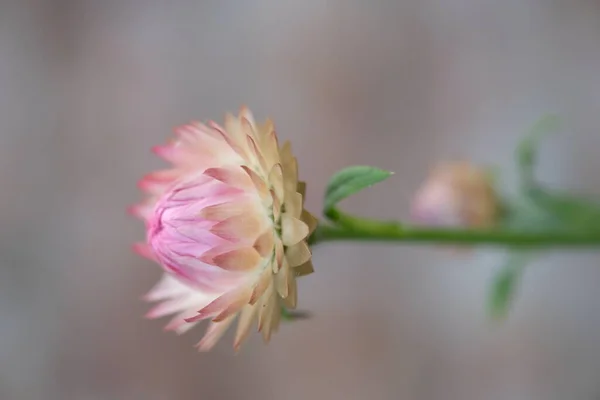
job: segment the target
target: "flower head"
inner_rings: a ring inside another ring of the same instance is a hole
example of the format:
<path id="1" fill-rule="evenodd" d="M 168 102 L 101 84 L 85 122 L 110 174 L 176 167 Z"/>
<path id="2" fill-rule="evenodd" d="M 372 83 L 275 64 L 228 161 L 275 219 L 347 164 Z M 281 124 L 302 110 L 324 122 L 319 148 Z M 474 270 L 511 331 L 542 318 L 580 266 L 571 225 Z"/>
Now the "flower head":
<path id="1" fill-rule="evenodd" d="M 429 178 L 418 191 L 413 200 L 411 213 L 413 221 L 425 224 L 437 226 L 470 227 L 480 228 L 492 226 L 496 221 L 499 207 L 497 196 L 488 176 L 485 171 L 469 163 L 463 162 L 457 162 L 440 165 L 434 169 Z"/>
<path id="2" fill-rule="evenodd" d="M 183 333 L 201 320 L 211 319 L 207 332 L 198 345 L 201 350 L 209 350 L 239 314 L 239 321 L 234 346 L 238 349 L 256 320 L 266 342 L 277 328 L 282 307 L 296 308 L 296 277 L 313 272 L 307 239 L 316 226 L 317 220 L 303 208 L 305 183 L 298 181 L 296 160 L 292 154 L 289 142 L 280 147 L 272 122 L 257 124 L 249 110 L 243 107 L 238 117 L 227 114 L 223 128 L 212 121 L 207 124 L 193 123 L 176 129 L 177 138 L 168 144 L 154 148 L 156 154 L 173 164 L 172 168 L 151 173 L 141 180 L 140 187 L 149 194 L 146 200 L 131 210 L 146 222 L 147 241 L 136 246 L 138 252 L 158 262 L 166 274 L 147 296 L 147 300 L 161 302 L 147 314 L 151 319 L 176 314 L 165 329 Z"/>

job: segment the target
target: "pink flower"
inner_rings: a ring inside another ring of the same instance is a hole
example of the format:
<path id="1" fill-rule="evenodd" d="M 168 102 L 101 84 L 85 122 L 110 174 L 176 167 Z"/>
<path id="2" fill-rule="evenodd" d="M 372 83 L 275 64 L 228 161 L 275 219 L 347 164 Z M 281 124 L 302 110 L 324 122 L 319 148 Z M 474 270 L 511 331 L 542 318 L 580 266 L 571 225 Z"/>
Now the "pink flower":
<path id="1" fill-rule="evenodd" d="M 272 123 L 256 124 L 249 110 L 243 107 L 238 118 L 227 114 L 224 129 L 212 121 L 207 124 L 194 123 L 176 129 L 177 139 L 164 146 L 155 148 L 155 153 L 173 164 L 172 168 L 152 173 L 141 180 L 140 187 L 149 195 L 144 202 L 132 208 L 132 212 L 146 222 L 147 242 L 135 246 L 139 253 L 160 263 L 166 274 L 147 296 L 147 300 L 161 302 L 147 314 L 154 318 L 175 314 L 166 329 L 182 333 L 204 319 L 211 320 L 207 332 L 198 345 L 201 350 L 209 350 L 239 314 L 239 321 L 234 346 L 238 350 L 256 320 L 266 343 L 278 326 L 282 305 L 293 309 L 296 305 L 296 277 L 313 272 L 307 239 L 317 225 L 316 219 L 303 208 L 305 184 L 298 181 L 296 161 L 287 142 L 280 148 Z"/>
<path id="2" fill-rule="evenodd" d="M 465 162 L 458 162 L 444 164 L 437 167 L 416 194 L 413 200 L 411 214 L 414 221 L 422 224 L 435 226 L 472 227 L 490 227 L 496 222 L 499 206 L 497 196 L 488 176 L 484 170 Z"/>

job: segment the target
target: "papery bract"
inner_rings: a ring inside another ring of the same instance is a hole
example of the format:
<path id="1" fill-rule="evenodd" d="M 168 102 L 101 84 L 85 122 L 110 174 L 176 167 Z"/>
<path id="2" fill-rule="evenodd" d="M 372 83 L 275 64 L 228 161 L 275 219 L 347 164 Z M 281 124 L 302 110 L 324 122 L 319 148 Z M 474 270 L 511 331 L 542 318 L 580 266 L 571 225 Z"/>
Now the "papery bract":
<path id="1" fill-rule="evenodd" d="M 147 296 L 147 300 L 161 302 L 147 314 L 149 318 L 176 314 L 166 328 L 181 333 L 204 319 L 212 320 L 204 337 L 197 346 L 202 350 L 209 350 L 239 314 L 239 321 L 234 345 L 237 350 L 248 334 L 254 321 L 258 320 L 258 328 L 266 342 L 279 325 L 281 307 L 296 308 L 296 277 L 313 272 L 307 238 L 316 227 L 317 220 L 304 209 L 305 183 L 298 181 L 296 160 L 288 142 L 280 147 L 272 123 L 257 124 L 248 109 L 243 108 L 238 117 L 227 114 L 223 128 L 212 121 L 207 124 L 193 123 L 176 129 L 177 139 L 154 149 L 157 154 L 173 164 L 172 168 L 152 173 L 141 180 L 140 187 L 149 195 L 144 202 L 132 208 L 132 212 L 146 222 L 147 241 L 136 246 L 139 253 L 158 262 L 165 271 L 165 276 Z"/>

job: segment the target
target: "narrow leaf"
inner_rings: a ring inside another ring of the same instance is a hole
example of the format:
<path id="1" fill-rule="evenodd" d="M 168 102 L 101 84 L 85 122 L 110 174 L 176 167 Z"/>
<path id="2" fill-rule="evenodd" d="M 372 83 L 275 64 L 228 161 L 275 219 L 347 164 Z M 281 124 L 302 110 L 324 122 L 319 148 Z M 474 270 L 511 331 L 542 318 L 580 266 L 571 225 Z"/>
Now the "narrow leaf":
<path id="1" fill-rule="evenodd" d="M 518 146 L 516 155 L 519 172 L 522 183 L 527 186 L 533 183 L 533 169 L 537 161 L 538 150 L 542 140 L 548 134 L 554 132 L 560 128 L 560 120 L 558 116 L 550 114 L 543 117 L 532 126 L 528 133 Z"/>
<path id="2" fill-rule="evenodd" d="M 528 254 L 521 252 L 509 254 L 509 259 L 493 279 L 488 301 L 488 310 L 492 317 L 497 318 L 502 318 L 506 316 L 512 304 L 522 272 L 529 259 Z"/>
<path id="3" fill-rule="evenodd" d="M 342 200 L 362 190 L 386 179 L 393 174 L 391 172 L 373 167 L 365 166 L 353 166 L 342 170 L 333 175 L 329 182 L 326 191 L 324 205 L 325 213 Z"/>

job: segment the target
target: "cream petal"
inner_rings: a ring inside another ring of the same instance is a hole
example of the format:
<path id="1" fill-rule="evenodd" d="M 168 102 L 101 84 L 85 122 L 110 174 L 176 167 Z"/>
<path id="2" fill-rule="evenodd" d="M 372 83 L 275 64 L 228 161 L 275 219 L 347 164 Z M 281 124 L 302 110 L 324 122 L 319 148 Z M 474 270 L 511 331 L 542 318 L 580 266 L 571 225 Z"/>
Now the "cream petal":
<path id="1" fill-rule="evenodd" d="M 232 163 L 237 163 L 241 161 L 240 157 L 228 143 L 210 134 L 196 126 L 189 124 L 178 128 L 178 130 L 198 132 L 198 139 L 192 142 L 186 143 L 176 143 L 165 146 L 160 146 L 154 149 L 157 154 L 166 160 L 176 165 L 191 166 L 195 168 L 204 168 Z"/>
<path id="2" fill-rule="evenodd" d="M 250 150 L 251 159 L 255 164 L 256 167 L 260 168 L 261 171 L 264 171 L 264 173 L 268 173 L 268 169 L 267 166 L 266 161 L 263 156 L 261 151 L 257 145 L 255 139 L 251 136 L 248 135 L 246 138 L 247 139 L 248 147 Z"/>
<path id="3" fill-rule="evenodd" d="M 212 252 L 206 252 L 200 259 L 202 262 L 220 267 L 225 270 L 235 272 L 247 272 L 255 270 L 260 265 L 262 258 L 254 248 L 250 247 L 243 248 L 240 248 L 228 251 L 218 254 L 211 254 Z"/>
<path id="4" fill-rule="evenodd" d="M 295 218 L 300 218 L 303 209 L 301 204 L 303 203 L 301 194 L 296 192 L 286 196 L 285 207 L 286 205 L 286 214 L 291 216 Z"/>
<path id="5" fill-rule="evenodd" d="M 282 160 L 288 160 L 294 157 L 293 156 L 293 155 L 290 141 L 285 141 L 282 146 L 280 150 L 280 156 Z"/>
<path id="6" fill-rule="evenodd" d="M 235 315 L 232 315 L 219 322 L 211 322 L 204 336 L 201 340 L 196 346 L 199 351 L 205 352 L 211 350 L 218 341 L 223 335 L 231 324 L 235 318 Z"/>
<path id="7" fill-rule="evenodd" d="M 311 256 L 311 252 L 309 247 L 306 242 L 302 241 L 292 246 L 287 247 L 285 255 L 286 258 L 291 267 L 299 266 L 305 263 L 310 260 Z"/>
<path id="8" fill-rule="evenodd" d="M 271 134 L 275 133 L 274 129 L 274 125 L 273 121 L 269 118 L 267 118 L 262 124 L 257 122 L 256 127 L 257 125 L 257 131 L 261 134 L 259 135 L 261 140 L 267 140 L 271 135 Z M 279 153 L 279 148 L 277 144 L 277 153 Z M 267 146 L 262 145 L 263 142 L 261 141 L 261 146 L 265 147 Z M 275 139 L 277 139 L 276 135 L 275 134 Z"/>
<path id="9" fill-rule="evenodd" d="M 262 332 L 263 330 L 268 329 L 270 330 L 270 326 L 275 308 L 276 299 L 273 286 L 271 284 L 261 299 L 259 311 L 258 330 Z M 277 312 L 281 312 L 278 309 Z"/>
<path id="10" fill-rule="evenodd" d="M 283 172 L 281 164 L 275 164 L 269 173 L 268 181 L 275 193 L 280 202 L 283 202 L 284 198 L 284 191 Z"/>
<path id="11" fill-rule="evenodd" d="M 277 293 L 283 298 L 288 297 L 288 274 L 290 273 L 290 269 L 289 265 L 284 258 L 283 264 L 279 271 L 275 276 L 275 285 Z"/>
<path id="12" fill-rule="evenodd" d="M 283 242 L 281 240 L 277 240 L 276 239 L 274 248 L 275 254 L 275 259 L 273 263 L 273 273 L 277 273 L 282 266 L 285 259 L 285 254 Z"/>
<path id="13" fill-rule="evenodd" d="M 241 166 L 251 179 L 259 195 L 262 199 L 266 198 L 269 194 L 269 189 L 265 182 L 254 170 L 247 166 Z"/>
<path id="14" fill-rule="evenodd" d="M 301 214 L 301 220 L 308 226 L 309 230 L 309 235 L 313 233 L 317 227 L 318 225 L 318 221 L 311 213 L 304 209 Z"/>
<path id="15" fill-rule="evenodd" d="M 291 309 L 295 309 L 297 305 L 297 284 L 295 279 L 294 274 L 288 274 L 288 296 L 282 300 L 285 306 Z"/>
<path id="16" fill-rule="evenodd" d="M 227 133 L 239 147 L 247 156 L 247 148 L 246 135 L 243 131 L 241 126 L 241 122 L 239 118 L 230 113 L 225 114 L 224 127 Z"/>
<path id="17" fill-rule="evenodd" d="M 252 325 L 256 322 L 257 306 L 255 305 L 245 305 L 240 314 L 239 319 L 234 341 L 234 347 L 235 351 L 239 351 L 243 343 L 247 338 L 251 331 Z"/>
<path id="18" fill-rule="evenodd" d="M 164 328 L 165 331 L 172 331 L 179 335 L 181 335 L 185 333 L 194 327 L 199 323 L 197 322 L 189 323 L 184 320 L 195 313 L 187 311 L 178 314 L 174 317 L 171 320 Z"/>
<path id="19" fill-rule="evenodd" d="M 272 332 L 277 332 L 279 328 L 281 319 L 281 307 L 280 302 L 278 299 L 276 302 L 276 309 L 272 316 L 271 327 Z M 279 309 L 279 311 L 276 310 Z"/>
<path id="20" fill-rule="evenodd" d="M 253 246 L 256 251 L 263 257 L 270 255 L 274 252 L 274 245 L 275 241 L 273 229 L 269 228 L 261 234 L 256 240 Z"/>
<path id="21" fill-rule="evenodd" d="M 254 286 L 251 297 L 248 304 L 255 304 L 264 294 L 268 287 L 272 284 L 273 278 L 272 268 L 270 262 L 263 270 L 260 274 L 259 278 Z"/>
<path id="22" fill-rule="evenodd" d="M 219 322 L 236 313 L 245 305 L 248 304 L 251 294 L 251 288 L 245 285 L 230 291 L 218 297 L 206 306 L 199 310 L 196 316 L 186 319 L 187 322 L 194 322 L 208 318 L 212 318 L 214 322 Z"/>
<path id="23" fill-rule="evenodd" d="M 259 130 L 259 132 L 265 132 L 261 136 L 260 142 L 263 155 L 267 164 L 267 168 L 272 168 L 276 164 L 280 162 L 279 147 L 277 135 L 275 131 L 271 128 L 270 130 Z"/>
<path id="24" fill-rule="evenodd" d="M 294 271 L 295 275 L 299 277 L 308 275 L 314 272 L 314 268 L 311 260 L 308 261 L 298 266 L 294 267 Z"/>
<path id="25" fill-rule="evenodd" d="M 209 121 L 209 126 L 213 131 L 218 133 L 223 139 L 238 155 L 242 159 L 247 159 L 248 155 L 246 146 L 242 146 L 238 141 L 223 128 L 219 125 L 213 121 Z"/>
<path id="26" fill-rule="evenodd" d="M 194 121 L 189 124 L 196 128 L 201 133 L 197 137 L 197 139 L 202 140 L 203 136 L 207 136 L 224 144 L 230 146 L 229 142 L 226 140 L 226 136 L 222 135 L 220 131 L 212 127 L 210 123 L 207 125 L 201 122 Z"/>
<path id="27" fill-rule="evenodd" d="M 249 211 L 249 205 L 245 202 L 233 201 L 226 202 L 205 207 L 199 212 L 199 217 L 211 221 L 223 221 L 227 219 L 235 216 L 246 215 Z"/>
<path id="28" fill-rule="evenodd" d="M 242 121 L 246 120 L 252 129 L 254 131 L 256 127 L 256 123 L 253 115 L 249 108 L 246 106 L 242 106 L 240 109 L 239 115 L 239 119 Z"/>
<path id="29" fill-rule="evenodd" d="M 248 175 L 242 168 L 236 166 L 232 167 L 210 168 L 204 171 L 204 174 L 224 183 L 231 186 L 245 190 L 250 190 L 254 188 L 253 182 Z"/>
<path id="30" fill-rule="evenodd" d="M 295 193 L 297 189 L 298 183 L 298 172 L 297 161 L 294 157 L 290 159 L 286 159 L 282 158 L 282 163 L 284 178 L 284 182 L 285 190 L 286 194 Z"/>
<path id="31" fill-rule="evenodd" d="M 280 315 L 281 311 L 278 309 L 277 305 L 278 303 L 275 297 L 272 297 L 267 305 L 263 310 L 265 314 L 265 321 L 262 327 L 261 331 L 264 343 L 269 343 L 271 336 L 275 329 L 274 330 L 276 323 L 278 326 L 278 321 L 277 319 Z"/>
<path id="32" fill-rule="evenodd" d="M 300 193 L 302 196 L 304 200 L 306 196 L 306 182 L 303 181 L 299 181 L 297 185 L 297 187 L 296 191 Z M 304 201 L 303 204 L 304 206 Z"/>
<path id="33" fill-rule="evenodd" d="M 220 237 L 237 243 L 242 242 L 248 242 L 243 239 L 250 239 L 258 237 L 260 233 L 267 228 L 268 221 L 266 217 L 256 213 L 257 212 L 249 212 L 230 217 L 214 225 L 210 230 L 214 234 Z"/>
<path id="34" fill-rule="evenodd" d="M 307 237 L 309 232 L 309 229 L 308 225 L 299 219 L 289 216 L 287 213 L 282 215 L 281 221 L 282 237 L 283 243 L 287 246 L 294 245 L 301 241 Z"/>

